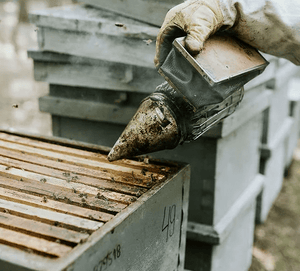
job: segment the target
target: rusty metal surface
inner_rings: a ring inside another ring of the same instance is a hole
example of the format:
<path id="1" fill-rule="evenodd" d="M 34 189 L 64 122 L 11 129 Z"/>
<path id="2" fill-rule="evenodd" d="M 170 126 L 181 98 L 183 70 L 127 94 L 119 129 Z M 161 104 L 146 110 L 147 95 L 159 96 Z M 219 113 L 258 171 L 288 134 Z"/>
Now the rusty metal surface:
<path id="1" fill-rule="evenodd" d="M 110 161 L 132 156 L 154 152 L 160 150 L 175 148 L 180 142 L 195 140 L 223 119 L 233 113 L 243 97 L 243 85 L 261 73 L 266 67 L 268 63 L 256 50 L 234 38 L 227 36 L 213 36 L 207 42 L 202 52 L 195 56 L 190 55 L 183 46 L 184 38 L 176 39 L 173 44 L 174 48 L 170 52 L 166 60 L 158 70 L 168 83 L 164 83 L 158 87 L 156 92 L 167 98 L 153 102 L 149 98 L 145 100 L 113 148 L 108 157 Z"/>
<path id="2" fill-rule="evenodd" d="M 193 57 L 186 51 L 183 45 L 183 39 L 177 39 L 174 41 L 174 45 L 197 70 L 204 78 L 215 84 L 220 83 L 225 80 L 230 80 L 237 76 L 247 73 L 255 69 L 262 69 L 267 65 L 267 61 L 260 55 L 256 49 L 235 38 L 228 36 L 224 36 L 214 35 L 207 40 L 203 49 L 199 54 Z"/>

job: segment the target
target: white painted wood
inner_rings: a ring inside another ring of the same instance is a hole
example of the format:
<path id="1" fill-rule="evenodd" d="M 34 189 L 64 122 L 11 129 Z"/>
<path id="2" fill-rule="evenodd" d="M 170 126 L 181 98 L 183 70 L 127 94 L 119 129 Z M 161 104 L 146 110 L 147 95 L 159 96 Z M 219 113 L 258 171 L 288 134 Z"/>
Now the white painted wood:
<path id="1" fill-rule="evenodd" d="M 294 150 L 296 149 L 298 141 L 299 136 L 300 124 L 300 81 L 298 78 L 294 78 L 290 83 L 289 86 L 289 90 L 288 95 L 290 103 L 290 114 L 289 114 L 293 119 L 293 124 L 291 128 L 291 130 L 288 136 L 288 144 L 286 152 L 286 158 L 285 167 L 289 167 L 291 165 L 293 157 Z"/>
<path id="2" fill-rule="evenodd" d="M 44 96 L 39 99 L 39 107 L 40 111 L 64 117 L 68 117 L 80 119 L 96 121 L 105 122 L 108 120 L 113 123 L 120 124 L 124 124 L 128 123 L 136 112 L 138 107 L 127 106 L 123 106 L 105 103 L 89 101 L 74 99 L 60 98 L 48 96 Z"/>
<path id="3" fill-rule="evenodd" d="M 97 35 L 88 33 L 62 30 L 51 28 L 47 28 L 39 27 L 38 33 L 39 47 L 40 50 L 49 51 L 90 58 L 94 58 L 102 60 L 150 68 L 154 67 L 153 61 L 155 54 L 155 45 L 153 42 L 149 45 L 146 44 L 143 39 L 136 39 L 125 37 L 116 37 L 105 35 Z"/>
<path id="4" fill-rule="evenodd" d="M 127 24 L 126 18 L 122 19 L 112 13 L 99 12 L 98 17 L 93 13 L 86 12 L 87 8 L 75 6 L 45 10 L 41 12 L 37 12 L 30 16 L 32 22 L 38 26 L 38 37 L 39 49 L 84 57 L 93 58 L 120 63 L 124 63 L 133 65 L 154 68 L 153 60 L 155 53 L 155 40 L 158 29 L 145 24 L 139 24 L 129 19 Z M 119 27 L 115 25 L 120 18 L 125 27 Z"/>
<path id="5" fill-rule="evenodd" d="M 162 24 L 166 14 L 171 7 L 184 1 L 180 0 L 161 0 L 157 1 L 153 0 L 148 1 L 138 0 L 115 0 L 111 1 L 101 0 L 80 0 L 82 2 L 93 5 L 97 7 L 105 8 L 136 19 L 159 26 Z"/>
<path id="6" fill-rule="evenodd" d="M 267 159 L 273 156 L 274 155 L 273 153 L 283 141 L 287 141 L 289 139 L 287 139 L 291 131 L 294 121 L 292 117 L 287 117 L 286 119 L 269 144 L 262 144 L 261 147 L 261 156 L 263 159 Z"/>
<path id="7" fill-rule="evenodd" d="M 213 246 L 213 255 L 211 271 L 228 270 L 232 270 L 247 271 L 250 267 L 252 260 L 252 250 L 254 230 L 255 206 L 255 200 L 241 215 L 236 222 L 236 223 L 230 232 L 225 242 L 219 246 Z"/>
<path id="8" fill-rule="evenodd" d="M 220 239 L 220 243 L 223 243 L 227 237 L 233 230 L 233 228 L 240 214 L 244 212 L 247 207 L 253 203 L 258 195 L 262 190 L 265 180 L 264 176 L 258 174 L 251 184 L 242 192 L 237 200 L 232 206 L 231 208 L 225 215 L 219 223 L 214 226 L 215 230 L 219 233 Z"/>
<path id="9" fill-rule="evenodd" d="M 36 51 L 28 51 L 29 58 L 30 57 L 34 59 L 34 76 L 36 81 L 40 81 L 47 82 L 51 84 L 64 85 L 80 87 L 87 87 L 101 89 L 109 89 L 117 91 L 126 91 L 146 93 L 152 93 L 158 85 L 164 81 L 162 77 L 157 73 L 153 65 L 151 68 L 145 68 L 106 61 L 60 54 L 48 52 Z"/>
<path id="10" fill-rule="evenodd" d="M 245 208 L 255 200 L 258 195 L 262 190 L 265 181 L 265 177 L 259 173 L 247 188 L 241 193 L 239 197 L 229 210 L 223 217 L 220 222 L 215 225 L 210 226 L 192 222 L 188 222 L 187 238 L 193 240 L 207 243 L 211 244 L 216 245 L 222 244 L 230 233 L 240 215 L 245 211 Z"/>
<path id="11" fill-rule="evenodd" d="M 283 179 L 285 165 L 286 151 L 287 142 L 290 131 L 292 126 L 293 120 L 288 117 L 277 134 L 270 143 L 269 150 L 270 156 L 266 158 L 262 157 L 260 168 L 261 174 L 265 175 L 265 182 L 264 187 L 262 193 L 258 199 L 257 207 L 256 220 L 257 223 L 262 223 L 266 220 L 273 203 L 281 190 Z"/>
<path id="12" fill-rule="evenodd" d="M 222 219 L 225 214 L 239 197 L 256 175 L 258 173 L 260 152 L 259 148 L 262 131 L 262 113 L 256 116 L 227 137 L 218 140 L 217 150 L 215 178 L 214 205 L 214 210 L 213 223 L 216 224 Z"/>
<path id="13" fill-rule="evenodd" d="M 187 243 L 186 268 L 195 271 L 197 271 L 201 265 L 203 271 L 237 270 L 246 271 L 250 267 L 251 261 L 254 227 L 255 209 L 256 196 L 260 193 L 264 183 L 264 176 L 260 175 L 257 175 L 245 190 L 220 222 L 216 225 L 211 227 L 210 232 L 214 232 L 213 238 L 217 235 L 219 243 L 209 242 L 212 240 L 203 239 L 208 232 L 207 230 L 203 232 L 204 225 L 194 224 L 194 229 L 191 229 L 191 222 L 188 223 L 188 239 L 194 241 L 194 243 L 189 242 Z M 201 259 L 200 262 L 196 259 Z M 194 247 L 189 247 L 190 245 Z"/>
<path id="14" fill-rule="evenodd" d="M 268 143 L 272 141 L 277 132 L 283 124 L 286 118 L 289 114 L 288 86 L 288 82 L 298 73 L 300 68 L 289 62 L 284 65 L 279 67 L 276 73 L 276 78 L 272 96 L 270 102 L 270 107 L 269 111 L 266 116 L 265 120 L 265 124 L 263 139 L 263 143 Z"/>
<path id="15" fill-rule="evenodd" d="M 76 5 L 62 6 L 40 10 L 31 11 L 29 15 L 30 22 L 40 27 L 49 27 L 62 30 L 93 33 L 134 38 L 145 39 L 155 39 L 158 33 L 159 29 L 158 27 L 154 27 L 148 24 L 139 22 L 138 20 L 131 19 L 126 16 L 119 15 L 113 12 L 110 12 L 101 8 L 95 8 L 79 4 Z M 122 27 L 117 25 L 116 24 L 124 25 Z"/>

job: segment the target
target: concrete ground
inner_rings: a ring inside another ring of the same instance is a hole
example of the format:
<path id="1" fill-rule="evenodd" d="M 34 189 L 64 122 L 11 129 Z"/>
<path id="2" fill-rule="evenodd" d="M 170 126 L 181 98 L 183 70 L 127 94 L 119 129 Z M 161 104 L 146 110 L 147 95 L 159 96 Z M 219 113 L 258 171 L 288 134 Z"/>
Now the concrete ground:
<path id="1" fill-rule="evenodd" d="M 38 83 L 34 81 L 33 74 L 33 61 L 27 58 L 26 49 L 36 47 L 36 37 L 35 26 L 25 23 L 18 23 L 18 19 L 19 7 L 17 1 L 0 1 L 0 98 L 0 127 L 45 135 L 51 135 L 51 120 L 50 116 L 39 112 L 38 107 L 38 98 L 48 93 L 48 85 L 44 83 Z M 295 153 L 295 159 L 290 169 L 289 177 L 285 179 L 282 191 L 275 203 L 265 224 L 256 227 L 255 236 L 255 243 L 253 251 L 253 263 L 249 271 L 296 271 L 300 270 L 300 196 L 300 148 Z M 27 0 L 28 10 L 41 9 L 47 7 L 51 2 L 51 5 L 67 4 L 71 3 L 71 0 L 42 1 L 38 0 Z"/>

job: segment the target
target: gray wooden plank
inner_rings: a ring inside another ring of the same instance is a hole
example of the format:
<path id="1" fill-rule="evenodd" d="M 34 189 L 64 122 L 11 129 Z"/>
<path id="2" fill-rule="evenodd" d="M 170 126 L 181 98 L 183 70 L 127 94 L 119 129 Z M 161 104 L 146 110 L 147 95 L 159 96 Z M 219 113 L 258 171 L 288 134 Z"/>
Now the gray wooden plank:
<path id="1" fill-rule="evenodd" d="M 273 135 L 272 141 L 269 142 L 269 144 L 262 144 L 261 147 L 261 157 L 265 159 L 271 158 L 270 157 L 274 154 L 272 154 L 278 147 L 288 136 L 291 131 L 294 121 L 292 117 L 287 117 L 280 128 L 276 133 L 277 134 Z"/>
<path id="2" fill-rule="evenodd" d="M 2 213 L 0 216 L 0 226 L 5 226 L 11 229 L 25 231 L 35 235 L 44 236 L 52 238 L 57 241 L 57 239 L 73 243 L 79 243 L 83 240 L 87 239 L 89 235 L 85 233 L 82 233 L 59 227 L 52 225 L 50 225 L 29 219 L 24 218 L 16 216 L 6 213 Z"/>
<path id="3" fill-rule="evenodd" d="M 52 60 L 42 60 L 34 54 L 29 53 L 29 57 L 34 58 L 34 76 L 36 81 L 44 81 L 53 84 L 102 89 L 109 89 L 117 91 L 127 91 L 151 94 L 164 80 L 157 72 L 154 67 L 148 68 L 140 67 L 107 61 L 98 60 L 91 64 L 82 63 L 82 59 L 86 59 L 88 58 L 74 57 L 69 58 L 73 61 L 66 60 L 68 61 L 59 60 L 61 54 L 55 54 L 56 57 L 52 58 Z M 44 52 L 43 55 L 52 54 L 49 52 Z"/>
<path id="4" fill-rule="evenodd" d="M 101 227 L 103 223 L 90 220 L 82 218 L 80 218 L 70 215 L 59 213 L 52 211 L 38 208 L 23 204 L 12 202 L 6 200 L 0 199 L 0 207 L 1 209 L 23 214 L 23 215 L 34 218 L 38 220 L 45 220 L 49 221 L 63 223 L 61 224 L 67 225 L 81 229 L 90 230 L 94 231 Z"/>
<path id="5" fill-rule="evenodd" d="M 262 174 L 258 174 L 236 201 L 219 222 L 215 225 L 211 226 L 192 222 L 188 222 L 187 238 L 191 240 L 208 243 L 214 245 L 218 245 L 222 244 L 230 233 L 240 215 L 248 208 L 250 204 L 254 202 L 259 193 L 262 191 L 265 182 L 265 178 Z"/>
<path id="6" fill-rule="evenodd" d="M 33 180 L 38 183 L 48 182 L 46 183 L 48 184 L 56 186 L 61 189 L 68 189 L 71 191 L 75 189 L 78 193 L 89 194 L 95 196 L 99 193 L 108 200 L 110 200 L 123 203 L 128 204 L 136 200 L 136 197 L 127 195 L 126 194 L 109 191 L 103 190 L 99 190 L 100 187 L 98 188 L 83 184 L 70 181 L 70 182 L 65 181 L 65 180 L 49 176 L 46 176 L 42 174 L 31 172 L 14 168 L 7 168 L 7 166 L 0 164 L 0 176 L 3 176 L 16 179 L 28 180 Z"/>
<path id="7" fill-rule="evenodd" d="M 0 198 L 29 205 L 44 209 L 52 210 L 58 212 L 63 213 L 94 220 L 104 222 L 106 222 L 113 218 L 114 216 L 110 214 L 93 210 L 89 210 L 72 204 L 69 204 L 55 200 L 49 199 L 47 197 L 37 196 L 17 191 L 0 187 Z"/>
<path id="8" fill-rule="evenodd" d="M 151 44 L 147 45 L 143 39 L 138 39 L 134 38 L 104 35 L 96 35 L 91 33 L 70 31 L 52 28 L 40 27 L 38 29 L 38 45 L 40 50 L 49 51 L 90 58 L 94 58 L 112 62 L 121 63 L 149 68 L 153 68 L 154 66 L 153 60 L 155 55 L 155 44 L 153 41 Z"/>
<path id="9" fill-rule="evenodd" d="M 44 239 L 32 236 L 22 233 L 3 228 L 0 228 L 0 242 L 3 243 L 9 243 L 10 245 L 34 250 L 44 254 L 60 257 L 69 252 L 73 248 L 68 246 L 54 242 L 49 241 Z"/>
<path id="10" fill-rule="evenodd" d="M 141 170 L 139 169 L 128 167 L 124 165 L 120 165 L 117 163 L 111 163 L 104 161 L 100 161 L 90 160 L 85 158 L 73 156 L 69 154 L 64 154 L 57 152 L 48 150 L 38 149 L 33 147 L 6 141 L 0 140 L 0 146 L 4 148 L 26 153 L 33 155 L 37 157 L 45 157 L 52 160 L 56 160 L 59 159 L 64 162 L 73 165 L 79 165 L 98 170 L 100 169 L 103 173 L 103 170 L 112 170 L 135 176 L 135 178 L 146 179 L 144 178 L 151 179 L 155 178 L 156 180 L 160 180 L 165 178 L 164 174 L 159 173 L 141 172 Z"/>
<path id="11" fill-rule="evenodd" d="M 155 40 L 159 30 L 159 28 L 129 18 L 101 8 L 95 8 L 79 4 L 77 5 L 73 5 L 50 8 L 41 10 L 31 11 L 29 17 L 30 22 L 40 27 L 49 27 L 64 30 L 80 32 L 85 32 L 127 37 L 141 39 L 151 39 Z"/>
<path id="12" fill-rule="evenodd" d="M 122 106 L 104 103 L 90 101 L 86 101 L 74 99 L 59 98 L 48 96 L 44 96 L 39 99 L 39 107 L 40 111 L 56 115 L 67 117 L 97 121 L 101 121 L 105 122 L 109 120 L 113 123 L 120 124 L 124 124 L 128 123 L 136 112 L 137 108 L 128 106 Z"/>
<path id="13" fill-rule="evenodd" d="M 116 0 L 112 1 L 100 0 L 80 0 L 82 2 L 93 5 L 97 7 L 105 8 L 136 19 L 159 26 L 163 23 L 164 18 L 169 9 L 173 7 L 173 6 L 182 2 L 182 0 L 161 0 L 157 1 L 149 0 L 151 1 L 135 0 Z"/>
<path id="14" fill-rule="evenodd" d="M 136 22 L 130 19 L 122 18 L 112 13 L 103 11 L 96 9 L 89 9 L 85 7 L 75 5 L 75 6 L 56 8 L 30 14 L 31 22 L 38 26 L 38 38 L 39 48 L 43 50 L 51 51 L 99 59 L 136 65 L 146 67 L 154 67 L 153 60 L 155 53 L 155 39 L 158 32 L 158 28 Z M 116 24 L 119 18 L 124 26 L 119 28 Z"/>

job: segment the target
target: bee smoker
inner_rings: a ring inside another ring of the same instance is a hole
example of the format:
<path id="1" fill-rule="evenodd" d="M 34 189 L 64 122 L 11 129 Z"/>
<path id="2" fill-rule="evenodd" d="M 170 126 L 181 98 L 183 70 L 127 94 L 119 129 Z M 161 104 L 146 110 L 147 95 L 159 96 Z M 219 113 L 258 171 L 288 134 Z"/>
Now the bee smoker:
<path id="1" fill-rule="evenodd" d="M 159 68 L 159 72 L 167 81 L 158 87 L 155 92 L 142 101 L 139 108 L 113 147 L 108 156 L 109 161 L 136 156 L 166 149 L 172 149 L 185 142 L 194 141 L 223 119 L 233 113 L 243 98 L 244 90 L 243 86 L 249 81 L 264 71 L 268 63 L 254 48 L 231 36 L 215 35 L 207 40 L 203 49 L 199 54 L 191 56 L 184 46 L 184 38 L 179 38 L 174 40 L 172 48 L 163 65 Z"/>

